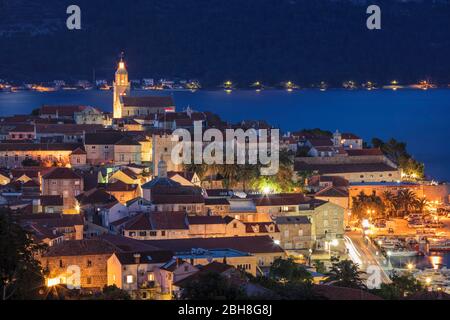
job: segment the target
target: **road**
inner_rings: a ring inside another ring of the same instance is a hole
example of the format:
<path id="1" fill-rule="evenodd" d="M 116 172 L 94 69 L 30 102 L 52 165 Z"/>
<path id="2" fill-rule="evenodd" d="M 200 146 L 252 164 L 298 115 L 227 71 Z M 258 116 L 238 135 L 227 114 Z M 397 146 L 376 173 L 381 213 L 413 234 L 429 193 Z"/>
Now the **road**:
<path id="1" fill-rule="evenodd" d="M 389 261 L 380 253 L 375 245 L 362 236 L 361 232 L 354 231 L 352 232 L 347 232 L 344 238 L 346 247 L 350 257 L 354 263 L 357 263 L 362 271 L 367 271 L 368 275 L 376 271 L 380 275 L 382 283 L 390 283 L 390 279 L 388 275 L 388 272 L 391 268 Z"/>

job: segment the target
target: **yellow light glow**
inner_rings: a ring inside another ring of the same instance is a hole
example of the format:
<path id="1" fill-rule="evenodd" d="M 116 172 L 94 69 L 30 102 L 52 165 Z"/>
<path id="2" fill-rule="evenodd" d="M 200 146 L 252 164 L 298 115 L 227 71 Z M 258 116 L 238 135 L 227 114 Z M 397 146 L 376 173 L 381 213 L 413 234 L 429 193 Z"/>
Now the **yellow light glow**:
<path id="1" fill-rule="evenodd" d="M 60 278 L 48 278 L 47 281 L 47 287 L 52 287 L 60 284 L 61 283 Z"/>
<path id="2" fill-rule="evenodd" d="M 269 186 L 265 186 L 262 190 L 263 193 L 266 194 L 270 194 L 272 190 L 271 189 Z"/>
<path id="3" fill-rule="evenodd" d="M 364 228 L 369 228 L 370 226 L 369 220 L 368 219 L 364 219 L 362 222 L 363 229 Z"/>
<path id="4" fill-rule="evenodd" d="M 407 267 L 409 271 L 410 269 L 410 272 L 413 268 L 414 270 L 414 265 L 412 263 L 408 263 Z"/>
<path id="5" fill-rule="evenodd" d="M 119 67 L 120 69 L 124 69 L 125 67 L 125 66 L 124 62 L 119 62 Z"/>
<path id="6" fill-rule="evenodd" d="M 427 285 L 430 285 L 432 281 L 433 280 L 429 277 L 427 277 L 426 280 L 425 279 Z"/>
<path id="7" fill-rule="evenodd" d="M 331 245 L 335 247 L 339 245 L 339 241 L 337 239 L 333 239 L 335 240 L 332 240 Z"/>

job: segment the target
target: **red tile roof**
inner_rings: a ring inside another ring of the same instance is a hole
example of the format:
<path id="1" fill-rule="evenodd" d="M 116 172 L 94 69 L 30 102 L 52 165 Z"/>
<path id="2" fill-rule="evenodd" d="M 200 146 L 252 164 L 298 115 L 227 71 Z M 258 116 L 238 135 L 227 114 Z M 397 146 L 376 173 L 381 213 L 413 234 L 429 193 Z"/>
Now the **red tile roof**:
<path id="1" fill-rule="evenodd" d="M 158 251 L 141 251 L 137 253 L 127 252 L 116 252 L 115 254 L 122 265 L 146 264 L 156 264 L 165 263 L 172 260 L 173 256 L 173 252 L 160 250 Z"/>
<path id="2" fill-rule="evenodd" d="M 139 107 L 160 108 L 171 107 L 175 106 L 173 99 L 171 96 L 156 96 L 134 97 L 125 97 L 127 96 L 123 97 L 123 102 L 125 107 Z"/>
<path id="3" fill-rule="evenodd" d="M 348 191 L 345 189 L 343 188 L 339 188 L 331 186 L 321 190 L 314 195 L 317 197 L 336 197 L 347 198 L 349 195 Z"/>
<path id="4" fill-rule="evenodd" d="M 41 107 L 40 112 L 41 115 L 55 115 L 58 113 L 59 116 L 62 116 L 73 117 L 75 112 L 79 112 L 84 110 L 89 107 L 85 106 L 79 105 L 65 105 L 55 106 L 45 105 Z"/>
<path id="5" fill-rule="evenodd" d="M 105 189 L 106 191 L 111 192 L 132 192 L 136 190 L 137 189 L 137 185 L 135 184 L 127 184 L 119 180 L 115 181 L 117 182 L 106 184 Z"/>
<path id="6" fill-rule="evenodd" d="M 76 179 L 81 181 L 82 177 L 72 170 L 68 168 L 64 168 L 60 167 L 62 168 L 55 168 L 51 171 L 44 175 L 42 178 L 46 180 L 55 179 L 69 179 L 74 180 Z"/>
<path id="7" fill-rule="evenodd" d="M 329 285 L 313 285 L 313 291 L 317 294 L 327 299 L 332 300 L 383 300 L 383 299 L 366 291 L 357 289 L 348 288 L 340 287 Z"/>
<path id="8" fill-rule="evenodd" d="M 188 218 L 187 218 L 190 225 L 204 225 L 209 224 L 207 225 L 216 224 L 225 224 L 225 220 L 220 216 L 188 216 Z"/>
<path id="9" fill-rule="evenodd" d="M 124 229 L 127 230 L 187 230 L 188 228 L 185 212 L 154 212 L 150 213 L 143 213 L 131 218 L 129 222 L 125 225 Z"/>
<path id="10" fill-rule="evenodd" d="M 236 250 L 251 254 L 256 253 L 284 253 L 284 250 L 279 246 L 274 243 L 270 236 L 252 236 L 250 237 L 230 237 L 208 238 L 192 238 L 186 239 L 164 240 L 152 240 L 140 241 L 146 244 L 161 248 L 162 249 L 171 250 L 175 252 L 190 251 L 194 248 L 212 249 L 227 248 Z"/>
<path id="11" fill-rule="evenodd" d="M 200 204 L 205 202 L 205 201 L 202 195 L 197 194 L 189 195 L 179 195 L 175 194 L 171 195 L 161 194 L 156 194 L 152 195 L 152 202 L 155 204 Z"/>
<path id="12" fill-rule="evenodd" d="M 376 148 L 371 148 L 373 149 L 352 149 L 346 150 L 347 154 L 350 156 L 379 156 L 383 155 L 383 153 L 380 149 Z"/>
<path id="13" fill-rule="evenodd" d="M 399 170 L 384 163 L 366 163 L 344 164 L 308 164 L 304 162 L 299 161 L 295 163 L 294 168 L 295 171 L 317 171 L 321 174 L 335 174 L 344 173 L 375 172 L 379 172 L 396 171 Z"/>
<path id="14" fill-rule="evenodd" d="M 254 202 L 256 206 L 279 206 L 298 205 L 304 201 L 305 200 L 305 196 L 303 194 L 299 193 L 294 193 L 290 194 L 267 195 L 256 197 L 254 198 Z"/>
<path id="15" fill-rule="evenodd" d="M 83 240 L 71 240 L 65 241 L 60 244 L 50 247 L 43 257 L 77 256 L 88 255 L 109 255 L 113 253 L 117 249 L 112 245 L 104 240 L 98 239 L 87 239 Z"/>
<path id="16" fill-rule="evenodd" d="M 0 143 L 0 151 L 12 151 L 10 152 L 19 151 L 72 151 L 76 149 L 81 146 L 79 144 L 59 143 Z"/>

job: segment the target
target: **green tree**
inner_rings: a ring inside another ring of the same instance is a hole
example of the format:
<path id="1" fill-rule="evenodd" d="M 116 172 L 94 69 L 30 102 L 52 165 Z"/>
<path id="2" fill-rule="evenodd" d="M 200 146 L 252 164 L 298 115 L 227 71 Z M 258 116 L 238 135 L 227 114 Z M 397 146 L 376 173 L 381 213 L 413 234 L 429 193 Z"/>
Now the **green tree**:
<path id="1" fill-rule="evenodd" d="M 41 163 L 39 161 L 32 159 L 29 158 L 22 161 L 22 166 L 27 167 L 37 167 L 41 165 Z"/>
<path id="2" fill-rule="evenodd" d="M 269 274 L 269 278 L 277 281 L 286 282 L 312 282 L 312 275 L 302 266 L 296 263 L 292 258 L 285 259 L 277 258 L 273 263 L 270 268 Z"/>
<path id="3" fill-rule="evenodd" d="M 395 272 L 390 277 L 392 282 L 388 284 L 385 283 L 381 284 L 380 289 L 373 289 L 371 292 L 385 299 L 390 300 L 395 300 L 402 299 L 408 296 L 424 291 L 425 289 L 421 283 L 410 273 L 404 274 L 399 274 Z"/>
<path id="4" fill-rule="evenodd" d="M 319 260 L 315 260 L 313 264 L 316 269 L 317 272 L 322 274 L 326 274 L 327 270 L 325 265 L 324 262 L 323 262 Z"/>
<path id="5" fill-rule="evenodd" d="M 404 214 L 408 214 L 414 210 L 418 199 L 417 198 L 416 194 L 412 191 L 408 189 L 402 189 L 397 193 L 396 200 L 397 206 Z"/>
<path id="6" fill-rule="evenodd" d="M 377 216 L 383 216 L 385 209 L 382 199 L 373 192 L 373 193 L 367 196 L 364 192 L 360 192 L 356 197 L 352 197 L 352 213 L 361 219 L 366 218 L 371 215 L 373 218 Z M 368 214 L 369 210 L 375 212 L 374 215 Z"/>
<path id="7" fill-rule="evenodd" d="M 131 298 L 127 291 L 121 289 L 114 285 L 110 286 L 105 286 L 102 291 L 102 294 L 97 298 L 100 300 L 131 300 Z"/>
<path id="8" fill-rule="evenodd" d="M 385 209 L 385 213 L 387 217 L 395 216 L 397 211 L 396 205 L 395 196 L 391 191 L 384 191 L 381 198 Z"/>
<path id="9" fill-rule="evenodd" d="M 245 294 L 242 288 L 232 284 L 229 280 L 218 273 L 214 272 L 207 272 L 201 273 L 195 276 L 190 279 L 182 290 L 181 299 L 186 300 L 237 300 L 246 298 Z"/>
<path id="10" fill-rule="evenodd" d="M 247 186 L 252 185 L 251 184 L 259 175 L 259 167 L 256 165 L 251 165 L 247 164 L 245 165 L 238 165 L 238 170 L 237 181 L 242 183 L 244 193 L 246 191 L 247 187 Z"/>
<path id="11" fill-rule="evenodd" d="M 13 218 L 9 210 L 1 209 L 0 214 L 0 290 L 1 300 L 16 299 L 40 299 L 39 291 L 44 285 L 44 277 L 42 268 L 39 261 L 35 257 L 45 249 L 45 246 L 34 243 L 30 234 L 21 228 Z"/>
<path id="12" fill-rule="evenodd" d="M 326 282 L 331 284 L 335 286 L 352 288 L 359 289 L 365 289 L 367 288 L 363 281 L 361 277 L 365 272 L 359 270 L 359 266 L 351 261 L 349 260 L 344 260 L 342 261 L 333 263 L 327 278 Z"/>
<path id="13" fill-rule="evenodd" d="M 402 171 L 404 175 L 404 179 L 413 180 L 420 180 L 424 178 L 425 174 L 425 169 L 424 164 L 417 161 L 407 152 L 407 147 L 406 143 L 397 141 L 393 138 L 386 142 L 382 140 L 377 138 L 373 138 L 372 143 L 375 148 L 379 148 L 389 159 L 398 164 Z"/>
<path id="14" fill-rule="evenodd" d="M 197 174 L 200 180 L 204 180 L 203 179 L 208 169 L 208 166 L 205 164 L 204 163 L 200 164 L 196 164 L 192 163 L 193 164 L 184 164 L 183 166 L 183 170 L 189 172 L 193 172 Z"/>

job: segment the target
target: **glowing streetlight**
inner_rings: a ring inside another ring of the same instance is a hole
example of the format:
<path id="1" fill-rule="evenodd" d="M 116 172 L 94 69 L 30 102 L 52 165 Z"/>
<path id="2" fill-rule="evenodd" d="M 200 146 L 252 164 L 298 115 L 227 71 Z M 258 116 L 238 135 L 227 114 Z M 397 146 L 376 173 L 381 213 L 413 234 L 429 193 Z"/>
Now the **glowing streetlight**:
<path id="1" fill-rule="evenodd" d="M 272 191 L 272 190 L 269 186 L 265 186 L 262 190 L 263 194 L 267 195 L 271 193 Z"/>
<path id="2" fill-rule="evenodd" d="M 429 277 L 427 277 L 425 280 L 425 281 L 428 287 L 431 283 L 432 281 L 433 280 Z"/>
<path id="3" fill-rule="evenodd" d="M 414 265 L 412 263 L 408 263 L 407 266 L 408 270 L 411 271 L 414 269 Z"/>
<path id="4" fill-rule="evenodd" d="M 368 229 L 370 226 L 369 220 L 368 219 L 364 219 L 362 222 L 362 227 L 366 229 Z"/>
<path id="5" fill-rule="evenodd" d="M 59 278 L 48 278 L 47 281 L 47 287 L 53 287 L 59 285 L 61 282 Z"/>

